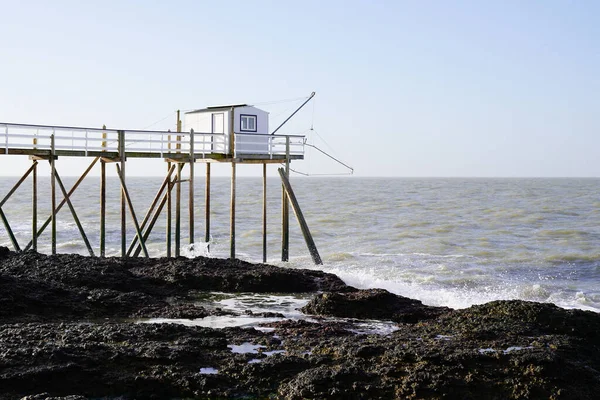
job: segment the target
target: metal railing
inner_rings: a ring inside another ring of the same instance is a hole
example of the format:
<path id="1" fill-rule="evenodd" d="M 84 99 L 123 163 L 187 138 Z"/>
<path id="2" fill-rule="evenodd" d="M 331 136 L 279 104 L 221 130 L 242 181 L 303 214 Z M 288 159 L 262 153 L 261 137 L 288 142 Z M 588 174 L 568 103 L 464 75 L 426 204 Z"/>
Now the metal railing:
<path id="1" fill-rule="evenodd" d="M 75 151 L 82 152 L 87 156 L 89 152 L 119 152 L 119 132 L 123 134 L 125 153 L 148 153 L 162 156 L 175 153 L 189 154 L 191 148 L 195 158 L 202 158 L 212 154 L 230 155 L 230 140 L 228 134 L 221 134 L 189 131 L 184 132 L 129 130 L 33 125 L 6 123 L 0 123 L 0 154 L 8 154 L 10 149 L 27 150 L 51 150 L 51 137 L 54 136 L 55 144 L 55 151 Z M 289 142 L 290 155 L 304 155 L 304 136 L 294 135 L 268 135 L 235 133 L 234 138 L 234 158 L 255 155 L 272 157 L 286 155 L 287 142 Z"/>

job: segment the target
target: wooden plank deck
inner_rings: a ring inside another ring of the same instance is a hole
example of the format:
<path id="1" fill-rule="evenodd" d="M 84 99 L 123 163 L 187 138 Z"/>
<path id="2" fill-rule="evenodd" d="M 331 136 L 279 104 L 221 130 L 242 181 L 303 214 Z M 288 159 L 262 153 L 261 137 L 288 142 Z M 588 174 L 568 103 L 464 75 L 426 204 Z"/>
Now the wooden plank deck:
<path id="1" fill-rule="evenodd" d="M 195 156 L 196 162 L 243 163 L 253 164 L 272 163 L 280 163 L 286 160 L 286 155 L 275 155 L 271 156 L 263 154 L 244 154 L 243 156 L 235 158 L 224 154 L 212 153 L 197 153 Z M 170 162 L 189 162 L 190 157 L 188 153 L 179 152 L 181 153 L 173 152 L 160 154 L 155 152 L 129 152 L 125 151 L 125 158 L 132 158 L 163 159 Z M 99 157 L 107 159 L 120 159 L 119 152 L 103 151 L 92 151 L 68 150 L 55 150 L 55 157 Z M 25 155 L 45 159 L 49 158 L 51 154 L 51 150 L 34 149 L 20 149 L 11 148 L 7 149 L 0 149 L 0 155 Z M 290 160 L 304 160 L 304 155 L 290 155 Z"/>

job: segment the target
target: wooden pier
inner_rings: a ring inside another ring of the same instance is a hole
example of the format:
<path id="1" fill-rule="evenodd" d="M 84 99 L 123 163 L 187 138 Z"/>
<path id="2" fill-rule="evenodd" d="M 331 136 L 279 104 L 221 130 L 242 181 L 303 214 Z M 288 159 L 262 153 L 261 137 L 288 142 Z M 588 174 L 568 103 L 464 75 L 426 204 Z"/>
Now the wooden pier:
<path id="1" fill-rule="evenodd" d="M 210 243 L 211 215 L 211 163 L 227 163 L 231 165 L 230 230 L 230 258 L 236 258 L 236 168 L 238 164 L 262 164 L 263 203 L 262 218 L 263 262 L 267 261 L 267 197 L 266 176 L 268 164 L 281 164 L 285 167 L 280 172 L 282 184 L 282 261 L 289 259 L 289 217 L 288 206 L 290 198 L 314 262 L 322 263 L 289 183 L 289 163 L 304 159 L 305 137 L 300 135 L 264 135 L 235 132 L 231 122 L 229 132 L 217 133 L 182 131 L 178 111 L 177 132 L 165 131 L 121 130 L 102 128 L 88 128 L 0 123 L 0 155 L 15 155 L 28 156 L 32 164 L 0 202 L 0 217 L 15 251 L 38 250 L 38 239 L 50 224 L 51 252 L 56 255 L 57 237 L 56 215 L 66 204 L 70 212 L 90 256 L 96 255 L 70 198 L 93 168 L 100 165 L 99 226 L 99 256 L 106 257 L 106 223 L 107 207 L 115 206 L 107 203 L 106 165 L 114 163 L 120 186 L 120 257 L 149 256 L 146 242 L 161 214 L 166 214 L 165 255 L 179 257 L 181 252 L 182 183 L 188 183 L 189 244 L 195 242 L 194 188 L 197 162 L 205 164 L 205 186 L 204 241 Z M 137 212 L 132 201 L 127 183 L 126 165 L 129 158 L 157 159 L 166 163 L 166 174 L 159 189 L 144 216 Z M 31 174 L 32 178 L 31 213 L 32 217 L 31 240 L 24 247 L 18 242 L 2 207 Z M 45 222 L 38 227 L 38 164 L 42 161 L 50 162 L 51 212 Z M 68 191 L 60 177 L 58 160 L 63 157 L 89 158 L 91 163 Z M 244 143 L 255 143 L 258 139 L 261 145 L 260 151 L 248 151 Z M 127 238 L 127 223 L 134 225 L 135 233 L 134 238 Z M 183 179 L 183 170 L 187 168 L 187 179 Z M 173 205 L 175 209 L 173 227 Z"/>

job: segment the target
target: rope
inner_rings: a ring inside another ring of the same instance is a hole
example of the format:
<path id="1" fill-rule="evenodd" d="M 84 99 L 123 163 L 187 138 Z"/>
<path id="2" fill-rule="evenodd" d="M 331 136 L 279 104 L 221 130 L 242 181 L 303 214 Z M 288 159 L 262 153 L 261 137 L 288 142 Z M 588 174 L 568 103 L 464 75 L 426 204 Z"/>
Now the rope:
<path id="1" fill-rule="evenodd" d="M 262 102 L 255 102 L 251 104 L 255 105 L 266 105 L 277 104 L 282 103 L 295 101 L 304 100 L 308 98 L 308 96 L 303 96 L 305 97 L 300 97 L 296 98 L 279 100 L 270 101 Z"/>
<path id="2" fill-rule="evenodd" d="M 314 174 L 308 173 L 295 170 L 291 168 L 289 170 L 300 175 L 307 176 L 332 176 L 353 175 L 354 169 L 348 165 L 336 158 L 327 153 L 316 146 L 311 144 L 305 143 L 305 145 L 315 149 L 336 162 L 349 170 L 349 172 L 345 173 L 330 173 L 320 174 L 322 173 Z M 285 164 L 281 164 L 282 166 Z"/>
<path id="3" fill-rule="evenodd" d="M 310 130 L 313 131 L 314 129 L 314 123 L 315 107 L 316 101 L 317 100 L 313 99 L 313 107 L 312 114 L 311 125 Z"/>
<path id="4" fill-rule="evenodd" d="M 145 130 L 153 126 L 158 124 L 158 123 L 162 122 L 168 118 L 172 117 L 172 116 L 176 113 L 172 112 L 168 114 L 168 115 L 161 119 L 141 129 L 144 130 Z"/>

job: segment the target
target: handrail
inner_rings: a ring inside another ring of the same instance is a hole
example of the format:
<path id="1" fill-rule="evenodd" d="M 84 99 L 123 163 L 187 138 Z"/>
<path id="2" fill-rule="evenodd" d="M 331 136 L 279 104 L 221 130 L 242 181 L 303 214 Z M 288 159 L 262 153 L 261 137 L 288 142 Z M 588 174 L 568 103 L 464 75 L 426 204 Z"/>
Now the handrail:
<path id="1" fill-rule="evenodd" d="M 8 154 L 10 149 L 25 150 L 48 150 L 52 136 L 55 141 L 55 150 L 60 151 L 85 151 L 86 156 L 89 151 L 118 152 L 120 148 L 118 144 L 120 136 L 126 152 L 135 152 L 165 155 L 189 153 L 191 147 L 196 157 L 205 158 L 207 154 L 220 154 L 231 157 L 228 135 L 220 133 L 200 132 L 185 132 L 125 130 L 28 124 L 0 123 L 0 154 Z M 282 156 L 286 154 L 285 144 L 289 137 L 291 155 L 304 155 L 304 135 L 283 135 L 244 133 L 234 133 L 234 157 L 249 155 L 264 155 L 271 159 L 275 156 Z"/>

